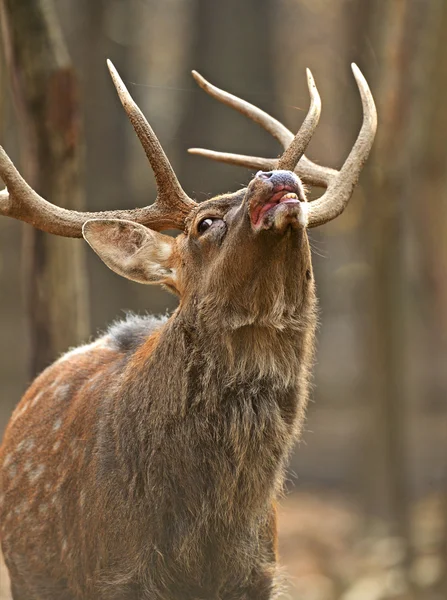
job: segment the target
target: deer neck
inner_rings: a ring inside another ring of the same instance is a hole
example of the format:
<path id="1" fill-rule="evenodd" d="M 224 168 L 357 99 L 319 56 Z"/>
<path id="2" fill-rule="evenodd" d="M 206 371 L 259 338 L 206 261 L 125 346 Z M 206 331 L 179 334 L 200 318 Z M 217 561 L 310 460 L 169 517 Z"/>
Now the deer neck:
<path id="1" fill-rule="evenodd" d="M 229 320 L 225 312 L 213 310 L 199 302 L 192 302 L 187 308 L 180 306 L 159 332 L 150 336 L 130 360 L 123 386 L 129 386 L 133 401 L 144 404 L 146 398 L 152 404 L 157 396 L 160 400 L 160 410 L 177 415 L 182 411 L 185 416 L 190 405 L 201 405 L 203 410 L 218 410 L 220 399 L 228 394 L 231 389 L 242 389 L 252 382 L 256 390 L 262 382 L 272 390 L 298 389 L 300 397 L 306 395 L 308 372 L 312 362 L 316 321 L 316 303 L 314 287 L 310 283 L 306 292 L 295 305 L 284 305 L 273 320 L 237 317 Z"/>
<path id="2" fill-rule="evenodd" d="M 249 294 L 241 295 L 239 300 L 229 299 L 219 304 L 209 297 L 192 305 L 186 310 L 176 315 L 177 325 L 181 328 L 194 356 L 201 355 L 203 364 L 203 373 L 209 372 L 210 377 L 215 377 L 217 382 L 224 387 L 230 382 L 267 378 L 280 387 L 286 387 L 294 382 L 301 367 L 311 362 L 316 324 L 316 299 L 313 281 L 309 281 L 307 285 L 293 286 L 260 286 Z M 295 293 L 294 287 L 300 291 Z"/>
<path id="3" fill-rule="evenodd" d="M 313 305 L 310 301 L 308 308 L 309 314 L 303 314 L 300 328 L 295 327 L 273 332 L 264 327 L 251 326 L 206 337 L 192 316 L 177 311 L 158 333 L 150 337 L 129 362 L 123 388 L 116 398 L 111 413 L 113 437 L 120 445 L 116 450 L 118 462 L 123 466 L 122 480 L 134 511 L 141 515 L 134 521 L 142 536 L 142 545 L 149 539 L 182 570 L 201 569 L 212 560 L 213 568 L 233 572 L 244 562 L 250 543 L 255 549 L 272 509 L 272 503 L 283 485 L 285 463 L 302 422 L 307 398 L 309 364 L 311 360 L 314 328 Z M 272 358 L 249 358 L 252 343 L 260 347 L 269 344 Z M 204 540 L 214 540 L 220 552 L 212 559 Z M 145 521 L 150 525 L 150 533 L 145 533 Z M 185 557 L 192 562 L 184 566 Z"/>

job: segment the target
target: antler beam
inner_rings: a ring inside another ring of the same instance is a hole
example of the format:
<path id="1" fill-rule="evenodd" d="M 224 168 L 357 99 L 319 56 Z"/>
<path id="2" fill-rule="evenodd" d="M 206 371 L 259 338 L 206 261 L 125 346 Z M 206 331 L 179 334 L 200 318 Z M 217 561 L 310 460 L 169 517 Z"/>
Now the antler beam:
<path id="1" fill-rule="evenodd" d="M 82 226 L 88 219 L 121 219 L 130 220 L 150 227 L 155 230 L 174 229 L 183 229 L 185 220 L 196 204 L 182 189 L 157 137 L 138 107 L 134 102 L 112 63 L 108 60 L 108 66 L 114 83 L 123 106 L 139 138 L 155 174 L 158 192 L 155 203 L 147 207 L 130 210 L 124 210 L 93 212 L 80 212 L 64 209 L 54 205 L 44 199 L 28 185 L 17 170 L 4 150 L 0 145 L 0 176 L 7 188 L 0 192 L 0 215 L 8 216 L 31 224 L 37 228 L 50 233 L 66 237 L 82 237 Z"/>

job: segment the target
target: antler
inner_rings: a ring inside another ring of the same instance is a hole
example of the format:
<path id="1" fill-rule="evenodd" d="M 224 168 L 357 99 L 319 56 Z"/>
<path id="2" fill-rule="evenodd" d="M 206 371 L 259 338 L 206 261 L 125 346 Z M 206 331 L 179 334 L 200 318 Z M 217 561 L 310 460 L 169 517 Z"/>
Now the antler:
<path id="1" fill-rule="evenodd" d="M 312 75 L 310 70 L 306 69 L 309 93 L 311 98 L 311 104 L 307 115 L 300 129 L 278 161 L 277 169 L 292 170 L 294 169 L 303 155 L 311 139 L 318 124 L 321 112 L 321 100 Z"/>
<path id="2" fill-rule="evenodd" d="M 124 210 L 93 212 L 80 212 L 64 209 L 49 203 L 33 190 L 21 176 L 2 147 L 0 145 L 0 175 L 7 187 L 0 192 L 0 215 L 12 217 L 26 222 L 43 231 L 66 237 L 82 237 L 82 226 L 88 219 L 123 219 L 133 221 L 150 227 L 155 230 L 174 229 L 183 229 L 186 218 L 196 204 L 182 189 L 168 159 L 151 127 L 129 93 L 111 62 L 107 61 L 108 67 L 122 104 L 145 151 L 155 175 L 158 193 L 155 203 L 149 206 L 132 210 Z"/>
<path id="3" fill-rule="evenodd" d="M 219 152 L 197 148 L 189 149 L 190 153 L 197 154 L 218 161 L 263 170 L 283 169 L 294 170 L 305 183 L 328 188 L 322 196 L 309 204 L 309 227 L 314 227 L 330 221 L 342 213 L 351 196 L 363 165 L 369 154 L 375 135 L 377 124 L 377 115 L 374 101 L 367 83 L 357 65 L 352 63 L 351 67 L 360 92 L 363 109 L 363 123 L 357 139 L 349 155 L 340 171 L 317 165 L 303 155 L 318 122 L 320 111 L 320 99 L 311 74 L 308 69 L 308 85 L 311 98 L 311 104 L 307 117 L 296 136 L 281 123 L 257 107 L 212 85 L 193 70 L 193 76 L 201 87 L 210 95 L 252 119 L 274 136 L 286 150 L 279 159 L 272 159 Z"/>

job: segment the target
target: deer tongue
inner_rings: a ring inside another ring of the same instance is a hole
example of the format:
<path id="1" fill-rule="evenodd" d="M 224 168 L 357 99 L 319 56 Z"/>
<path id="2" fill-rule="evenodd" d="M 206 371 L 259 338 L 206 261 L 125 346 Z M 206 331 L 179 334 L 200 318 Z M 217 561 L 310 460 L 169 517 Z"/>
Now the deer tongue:
<path id="1" fill-rule="evenodd" d="M 276 206 L 281 203 L 300 203 L 296 194 L 284 189 L 274 194 L 268 202 L 255 206 L 251 213 L 251 218 L 252 224 L 256 226 L 259 225 L 264 215 L 270 210 Z"/>

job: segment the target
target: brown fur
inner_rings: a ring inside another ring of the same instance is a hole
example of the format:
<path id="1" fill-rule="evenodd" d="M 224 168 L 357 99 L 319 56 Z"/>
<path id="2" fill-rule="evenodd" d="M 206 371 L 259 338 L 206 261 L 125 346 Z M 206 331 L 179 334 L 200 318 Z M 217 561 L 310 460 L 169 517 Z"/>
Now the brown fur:
<path id="1" fill-rule="evenodd" d="M 61 358 L 37 378 L 20 402 L 10 422 L 0 452 L 2 502 L 0 512 L 2 547 L 11 576 L 14 600 L 130 599 L 138 600 L 270 600 L 277 595 L 277 545 L 275 500 L 282 490 L 286 461 L 304 419 L 316 320 L 313 276 L 306 230 L 296 221 L 296 209 L 286 207 L 277 219 L 266 220 L 264 231 L 252 231 L 249 208 L 269 199 L 268 184 L 255 178 L 247 189 L 202 203 L 191 217 L 185 232 L 176 238 L 136 235 L 117 245 L 114 222 L 98 222 L 89 228 L 85 236 L 94 248 L 99 235 L 107 261 L 132 278 L 155 280 L 180 294 L 180 306 L 166 322 L 138 319 L 116 326 L 92 345 Z M 198 223 L 209 214 L 220 219 L 206 234 L 198 235 Z"/>

